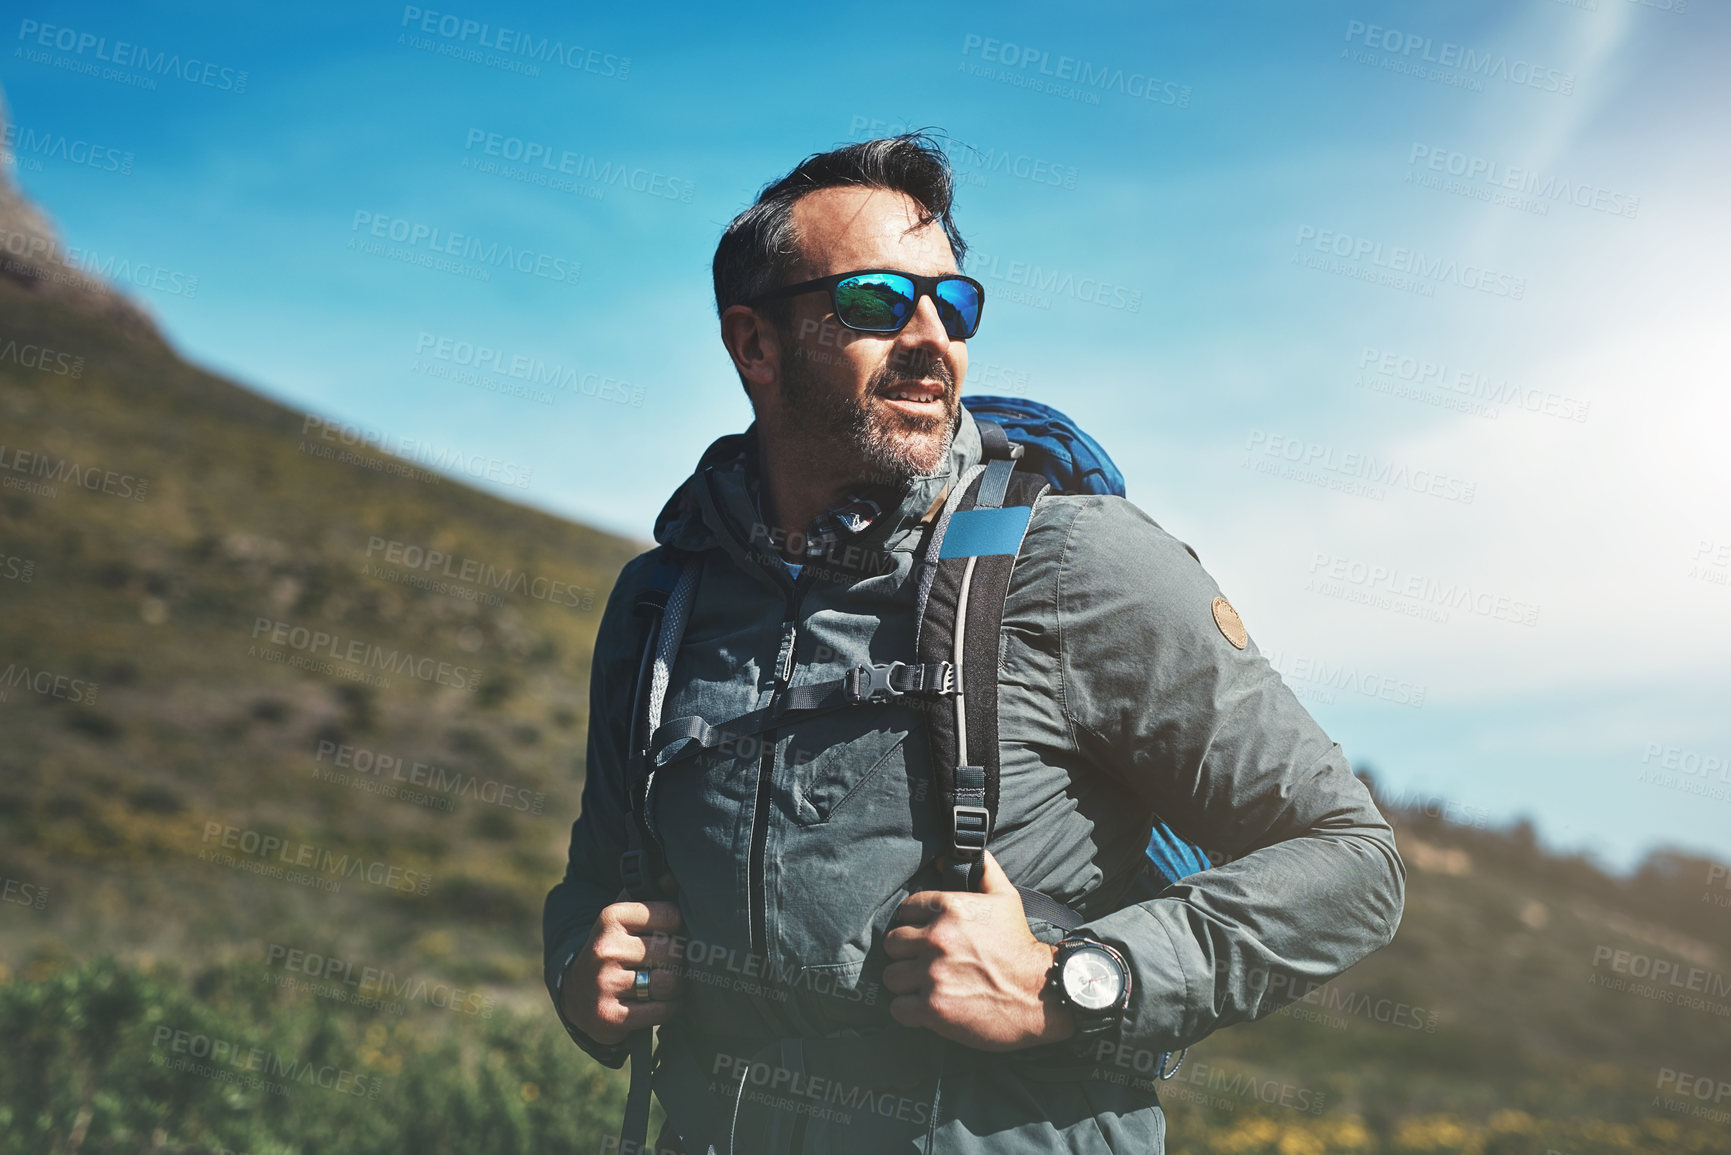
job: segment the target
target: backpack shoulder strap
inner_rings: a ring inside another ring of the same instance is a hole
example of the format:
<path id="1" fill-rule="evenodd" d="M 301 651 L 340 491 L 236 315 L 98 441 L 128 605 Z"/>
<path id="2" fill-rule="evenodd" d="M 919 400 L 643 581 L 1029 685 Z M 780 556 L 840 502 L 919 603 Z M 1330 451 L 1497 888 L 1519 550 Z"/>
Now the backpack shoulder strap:
<path id="1" fill-rule="evenodd" d="M 647 756 L 649 738 L 659 724 L 674 661 L 692 605 L 699 567 L 693 558 L 664 549 L 664 553 L 652 569 L 646 584 L 634 600 L 634 610 L 641 619 L 640 658 L 632 695 L 630 740 L 626 764 L 626 783 L 629 808 L 625 850 L 620 865 L 623 884 L 635 899 L 645 900 L 659 897 L 656 881 L 664 869 L 647 802 L 655 768 Z"/>
<path id="2" fill-rule="evenodd" d="M 649 801 L 655 768 L 647 756 L 649 737 L 658 726 L 670 680 L 671 668 L 691 610 L 699 567 L 695 559 L 664 547 L 643 589 L 635 596 L 633 609 L 641 619 L 640 658 L 631 700 L 630 733 L 625 772 L 629 811 L 620 870 L 625 889 L 635 899 L 643 901 L 662 898 L 658 881 L 665 869 L 659 840 L 653 829 Z M 620 1150 L 643 1150 L 649 1124 L 653 1038 L 650 1028 L 641 1028 L 628 1036 L 631 1069 L 620 1135 Z"/>
<path id="3" fill-rule="evenodd" d="M 996 424 L 979 421 L 987 462 L 984 468 L 967 480 L 953 508 L 947 509 L 926 547 L 916 643 L 920 662 L 951 661 L 960 673 L 960 690 L 948 710 L 941 703 L 928 714 L 942 830 L 947 842 L 942 880 L 947 889 L 977 889 L 983 853 L 995 823 L 999 797 L 997 682 L 1002 615 L 1010 579 L 1036 500 L 1048 487 L 1042 478 L 1015 471 L 1019 451 Z M 1053 910 L 1034 915 L 1063 926 L 1054 915 L 1066 908 L 1040 896 Z"/>

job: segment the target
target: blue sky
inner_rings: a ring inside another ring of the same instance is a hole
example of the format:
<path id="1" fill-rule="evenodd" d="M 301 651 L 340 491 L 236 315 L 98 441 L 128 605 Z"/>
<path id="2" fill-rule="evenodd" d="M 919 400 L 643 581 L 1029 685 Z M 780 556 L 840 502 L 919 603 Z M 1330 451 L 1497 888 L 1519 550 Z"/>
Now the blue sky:
<path id="1" fill-rule="evenodd" d="M 716 336 L 707 267 L 720 228 L 763 185 L 808 153 L 908 126 L 941 128 L 958 142 L 959 218 L 989 297 L 968 386 L 1055 403 L 1097 435 L 1126 471 L 1132 499 L 1197 549 L 1258 640 L 1347 753 L 1403 792 L 1440 792 L 1495 822 L 1529 814 L 1549 840 L 1623 866 L 1660 840 L 1731 855 L 1731 479 L 1727 435 L 1726 13 L 1696 0 L 1550 0 L 1414 5 L 1366 2 L 1288 5 L 881 5 L 868 15 L 844 6 L 280 5 L 25 4 L 11 22 L 1 78 L 19 131 L 12 171 L 82 251 L 178 275 L 133 291 L 188 356 L 286 402 L 383 437 L 504 462 L 494 492 L 639 538 L 708 440 L 750 419 Z M 440 269 L 434 249 L 509 252 L 527 271 L 469 260 Z M 511 366 L 539 366 L 565 384 L 514 397 Z"/>

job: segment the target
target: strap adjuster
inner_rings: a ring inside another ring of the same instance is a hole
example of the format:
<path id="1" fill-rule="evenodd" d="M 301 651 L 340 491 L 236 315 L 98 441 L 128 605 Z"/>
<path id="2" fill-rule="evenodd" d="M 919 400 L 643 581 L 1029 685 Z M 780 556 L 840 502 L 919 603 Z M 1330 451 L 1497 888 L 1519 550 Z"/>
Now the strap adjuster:
<path id="1" fill-rule="evenodd" d="M 989 837 L 990 815 L 985 807 L 958 803 L 952 807 L 952 845 L 957 854 L 971 858 L 976 857 L 984 850 Z"/>

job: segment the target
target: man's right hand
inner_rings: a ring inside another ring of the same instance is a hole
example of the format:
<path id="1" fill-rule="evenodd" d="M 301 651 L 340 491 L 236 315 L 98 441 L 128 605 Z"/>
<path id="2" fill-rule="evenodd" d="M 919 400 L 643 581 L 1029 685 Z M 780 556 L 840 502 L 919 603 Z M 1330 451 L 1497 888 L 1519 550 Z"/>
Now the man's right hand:
<path id="1" fill-rule="evenodd" d="M 624 1041 L 632 1031 L 666 1022 L 678 1011 L 681 985 L 677 972 L 667 968 L 672 959 L 673 936 L 683 927 L 677 904 L 665 901 L 631 902 L 622 891 L 620 900 L 602 909 L 583 948 L 571 960 L 561 988 L 562 1009 L 568 1021 L 599 1043 L 612 1044 Z M 631 992 L 637 970 L 650 969 L 650 1001 L 637 1001 Z"/>

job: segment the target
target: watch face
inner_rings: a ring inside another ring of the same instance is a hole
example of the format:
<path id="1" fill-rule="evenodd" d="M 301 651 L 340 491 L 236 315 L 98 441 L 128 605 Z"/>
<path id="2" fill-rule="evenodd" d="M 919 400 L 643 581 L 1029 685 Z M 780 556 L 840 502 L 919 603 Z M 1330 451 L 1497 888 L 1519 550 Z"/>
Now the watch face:
<path id="1" fill-rule="evenodd" d="M 1065 994 L 1076 1007 L 1086 1010 L 1104 1010 L 1116 1004 L 1123 992 L 1124 977 L 1116 960 L 1104 951 L 1090 947 L 1083 947 L 1070 954 L 1062 965 L 1061 980 Z"/>

